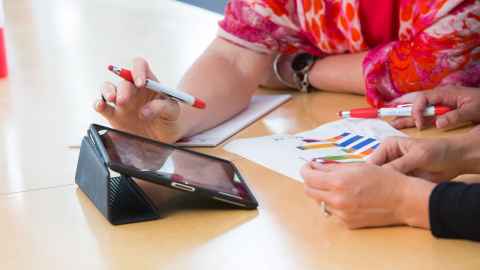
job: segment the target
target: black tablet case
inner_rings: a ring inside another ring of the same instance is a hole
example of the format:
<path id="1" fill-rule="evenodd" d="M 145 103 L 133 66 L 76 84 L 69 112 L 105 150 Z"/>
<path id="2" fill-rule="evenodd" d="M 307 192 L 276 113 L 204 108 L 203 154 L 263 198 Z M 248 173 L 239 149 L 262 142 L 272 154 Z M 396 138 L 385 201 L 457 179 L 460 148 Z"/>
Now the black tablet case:
<path id="1" fill-rule="evenodd" d="M 87 136 L 82 140 L 79 159 L 76 172 L 75 181 L 80 188 L 94 204 L 99 211 L 104 215 L 111 224 L 117 225 L 157 219 L 160 217 L 157 209 L 153 203 L 130 177 L 126 175 L 112 176 L 109 170 L 95 146 L 89 138 Z"/>

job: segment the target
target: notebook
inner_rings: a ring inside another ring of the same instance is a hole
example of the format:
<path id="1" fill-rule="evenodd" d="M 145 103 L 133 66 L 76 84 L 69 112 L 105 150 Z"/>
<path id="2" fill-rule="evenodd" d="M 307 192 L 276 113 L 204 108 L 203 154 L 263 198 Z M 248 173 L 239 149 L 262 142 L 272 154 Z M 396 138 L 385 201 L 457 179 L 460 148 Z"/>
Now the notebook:
<path id="1" fill-rule="evenodd" d="M 179 146 L 194 147 L 214 147 L 220 144 L 238 132 L 273 110 L 290 99 L 292 95 L 259 95 L 253 97 L 248 107 L 244 110 L 229 120 L 209 130 L 200 133 L 191 137 L 183 139 L 175 144 Z"/>

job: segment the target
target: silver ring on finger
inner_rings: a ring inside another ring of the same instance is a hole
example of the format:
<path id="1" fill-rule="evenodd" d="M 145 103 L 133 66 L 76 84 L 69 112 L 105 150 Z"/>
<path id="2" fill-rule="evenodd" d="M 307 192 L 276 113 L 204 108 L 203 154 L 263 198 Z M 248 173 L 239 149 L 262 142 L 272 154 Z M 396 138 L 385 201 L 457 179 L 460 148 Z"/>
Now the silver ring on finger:
<path id="1" fill-rule="evenodd" d="M 328 211 L 326 203 L 323 201 L 320 202 L 320 207 L 322 212 L 325 217 L 329 217 L 331 216 L 331 212 L 329 211 Z"/>

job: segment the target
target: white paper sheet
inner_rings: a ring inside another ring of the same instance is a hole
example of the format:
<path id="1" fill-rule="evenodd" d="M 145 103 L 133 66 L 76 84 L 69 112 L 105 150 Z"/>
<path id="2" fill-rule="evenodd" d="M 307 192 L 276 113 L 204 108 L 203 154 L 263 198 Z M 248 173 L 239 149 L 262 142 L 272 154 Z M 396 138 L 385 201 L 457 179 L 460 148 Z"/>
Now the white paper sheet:
<path id="1" fill-rule="evenodd" d="M 220 144 L 224 141 L 266 114 L 287 101 L 291 98 L 291 95 L 261 95 L 253 97 L 249 106 L 243 111 L 226 122 L 221 124 L 218 126 L 177 143 L 178 146 L 199 147 L 214 147 Z"/>
<path id="2" fill-rule="evenodd" d="M 315 129 L 293 135 L 276 135 L 261 137 L 235 140 L 225 145 L 224 149 L 231 152 L 253 161 L 261 165 L 299 181 L 303 181 L 300 175 L 300 169 L 306 162 L 314 157 L 327 154 L 334 155 L 339 155 L 338 149 L 334 149 L 314 151 L 306 151 L 296 148 L 306 143 L 304 140 L 310 138 L 325 139 L 335 137 L 346 132 L 351 133 L 349 136 L 359 135 L 365 138 L 373 138 L 381 141 L 387 137 L 394 136 L 406 136 L 405 134 L 395 129 L 385 122 L 377 119 L 344 119 L 323 125 Z M 371 141 L 370 147 L 378 143 Z M 357 152 L 365 150 L 364 147 Z"/>

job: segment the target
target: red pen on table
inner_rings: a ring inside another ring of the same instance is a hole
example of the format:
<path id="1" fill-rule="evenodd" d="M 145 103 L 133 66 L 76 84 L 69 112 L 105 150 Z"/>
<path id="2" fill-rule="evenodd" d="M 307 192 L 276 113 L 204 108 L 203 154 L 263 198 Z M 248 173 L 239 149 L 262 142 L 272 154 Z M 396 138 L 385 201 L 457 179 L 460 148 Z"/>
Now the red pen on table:
<path id="1" fill-rule="evenodd" d="M 206 106 L 205 102 L 200 99 L 193 96 L 185 92 L 174 89 L 157 82 L 146 78 L 145 87 L 155 92 L 160 93 L 166 95 L 175 100 L 188 104 L 193 107 L 201 109 L 204 109 Z M 131 71 L 123 68 L 117 67 L 109 64 L 108 68 L 111 72 L 132 83 L 134 83 L 133 78 Z"/>
<path id="2" fill-rule="evenodd" d="M 376 118 L 390 116 L 398 116 L 405 117 L 412 116 L 412 104 L 404 104 L 396 107 L 374 108 L 366 108 L 354 109 L 347 111 L 340 111 L 338 115 L 343 118 Z M 439 116 L 451 111 L 451 108 L 443 106 L 428 106 L 425 110 L 423 116 Z"/>

